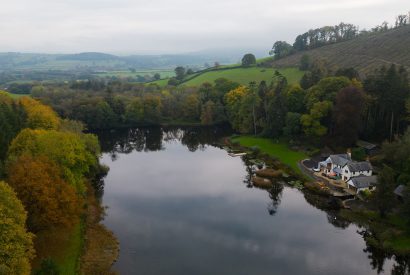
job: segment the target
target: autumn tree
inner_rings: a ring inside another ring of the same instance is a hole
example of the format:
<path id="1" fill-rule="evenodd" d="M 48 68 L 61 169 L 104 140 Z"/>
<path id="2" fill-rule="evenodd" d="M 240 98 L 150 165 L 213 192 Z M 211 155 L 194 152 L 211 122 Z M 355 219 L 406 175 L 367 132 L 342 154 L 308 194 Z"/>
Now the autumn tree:
<path id="1" fill-rule="evenodd" d="M 18 199 L 15 193 L 10 186 L 3 182 L 0 182 L 0 274 L 14 274 L 29 275 L 31 271 L 30 261 L 34 256 L 33 240 L 34 235 L 26 231 L 25 223 L 26 225 L 27 214 L 22 203 Z"/>
<path id="2" fill-rule="evenodd" d="M 12 142 L 9 150 L 8 163 L 14 164 L 20 156 L 27 155 L 34 158 L 42 156 L 46 156 L 51 160 L 58 165 L 61 174 L 66 182 L 74 186 L 78 192 L 83 193 L 85 190 L 83 179 L 86 174 L 90 171 L 90 167 L 96 166 L 98 161 L 94 151 L 98 151 L 98 142 L 95 136 L 89 136 L 87 135 L 81 136 L 75 133 L 41 130 L 24 129 Z"/>
<path id="3" fill-rule="evenodd" d="M 59 118 L 52 108 L 41 103 L 31 98 L 27 97 L 20 98 L 21 105 L 23 106 L 27 114 L 27 123 L 26 121 L 28 127 L 34 129 L 57 129 L 60 123 Z"/>
<path id="4" fill-rule="evenodd" d="M 74 224 L 78 221 L 82 206 L 82 202 L 76 191 L 75 187 L 65 182 L 61 177 L 61 172 L 58 166 L 45 156 L 35 157 L 24 155 L 17 158 L 19 159 L 8 167 L 8 181 L 10 185 L 16 192 L 18 197 L 23 203 L 28 212 L 28 216 L 27 223 L 31 231 L 35 232 L 55 226 L 66 226 Z"/>
<path id="5" fill-rule="evenodd" d="M 199 104 L 200 102 L 197 94 L 192 93 L 183 99 L 182 108 L 183 115 L 186 119 L 195 121 L 196 119 L 197 121 L 200 115 L 200 106 Z"/>

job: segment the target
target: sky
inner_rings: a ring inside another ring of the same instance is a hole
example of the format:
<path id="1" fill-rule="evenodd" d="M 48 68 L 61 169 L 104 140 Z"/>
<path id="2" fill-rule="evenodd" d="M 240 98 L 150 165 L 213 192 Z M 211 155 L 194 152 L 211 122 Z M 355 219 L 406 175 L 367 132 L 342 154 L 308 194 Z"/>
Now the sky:
<path id="1" fill-rule="evenodd" d="M 371 28 L 385 21 L 394 24 L 395 16 L 410 11 L 410 0 L 233 0 L 12 0 L 0 0 L 0 52 L 72 53 L 78 52 L 95 51 L 116 54 L 157 54 L 184 53 L 208 50 L 231 49 L 256 49 L 269 51 L 274 41 L 283 40 L 293 43 L 295 36 L 312 28 L 337 24 L 341 21 L 357 25 L 361 28 Z"/>

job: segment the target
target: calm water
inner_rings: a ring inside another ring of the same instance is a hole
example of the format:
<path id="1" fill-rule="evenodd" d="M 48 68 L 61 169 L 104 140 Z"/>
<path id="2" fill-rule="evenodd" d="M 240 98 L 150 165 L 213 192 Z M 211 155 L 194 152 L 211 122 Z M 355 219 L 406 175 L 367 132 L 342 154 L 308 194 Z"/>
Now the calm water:
<path id="1" fill-rule="evenodd" d="M 221 274 L 375 274 L 383 268 L 388 275 L 396 263 L 380 253 L 367 248 L 359 228 L 339 219 L 330 211 L 324 211 L 315 206 L 315 199 L 295 189 L 278 184 L 270 191 L 253 188 L 248 183 L 250 167 L 240 158 L 231 158 L 224 150 L 212 145 L 216 138 L 228 134 L 221 129 L 208 129 L 162 130 L 157 128 L 105 133 L 100 135 L 104 153 L 101 161 L 111 168 L 105 180 L 103 204 L 109 207 L 104 223 L 118 236 L 121 247 L 120 258 L 113 268 L 123 274 L 139 274 L 143 275 L 160 274 L 180 275 Z"/>

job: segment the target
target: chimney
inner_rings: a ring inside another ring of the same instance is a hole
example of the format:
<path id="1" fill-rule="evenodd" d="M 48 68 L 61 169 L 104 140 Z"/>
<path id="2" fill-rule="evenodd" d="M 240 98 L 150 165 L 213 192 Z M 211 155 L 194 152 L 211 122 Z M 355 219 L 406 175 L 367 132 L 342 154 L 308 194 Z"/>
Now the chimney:
<path id="1" fill-rule="evenodd" d="M 349 147 L 347 150 L 347 155 L 348 155 L 350 159 L 352 159 L 352 155 L 351 150 Z"/>

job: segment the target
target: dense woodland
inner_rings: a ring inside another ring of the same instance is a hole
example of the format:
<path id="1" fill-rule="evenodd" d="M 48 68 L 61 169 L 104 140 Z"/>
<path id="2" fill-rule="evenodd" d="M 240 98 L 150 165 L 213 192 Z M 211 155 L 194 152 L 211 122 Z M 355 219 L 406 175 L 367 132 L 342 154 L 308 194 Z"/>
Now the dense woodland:
<path id="1" fill-rule="evenodd" d="M 83 134 L 83 127 L 81 123 L 68 120 L 61 120 L 50 107 L 28 97 L 17 100 L 12 99 L 8 94 L 0 92 L 0 126 L 2 130 L 0 144 L 1 151 L 0 184 L 0 222 L 3 232 L 0 241 L 0 274 L 31 274 L 30 262 L 36 257 L 47 257 L 47 244 L 54 242 L 53 234 L 48 235 L 49 230 L 53 231 L 57 228 L 64 228 L 65 234 L 69 234 L 71 229 L 80 223 L 84 210 L 88 179 L 94 178 L 101 170 L 98 160 L 100 152 L 99 144 L 96 136 L 89 134 Z M 48 271 L 37 270 L 38 274 L 52 274 L 46 272 L 57 272 L 54 264 L 48 259 L 44 258 L 47 263 Z M 35 236 L 42 236 L 42 246 Z"/>

